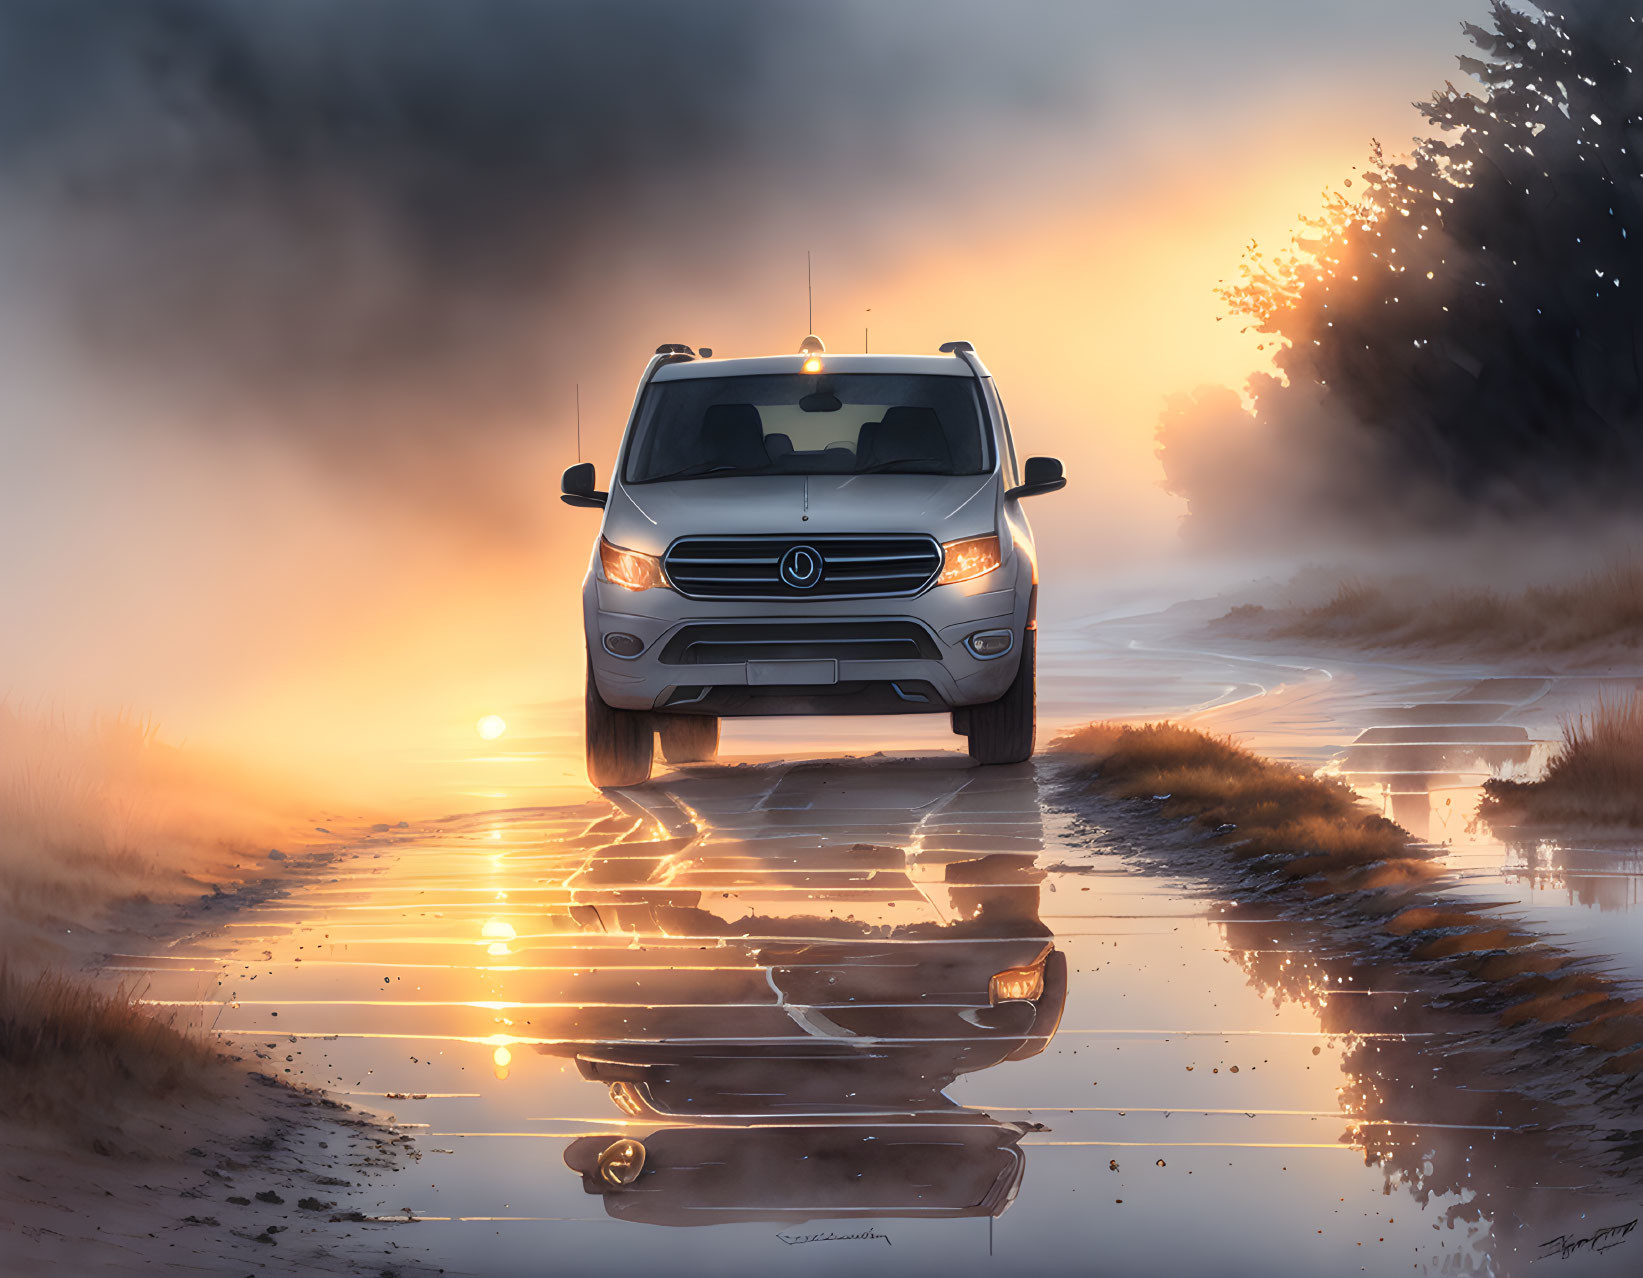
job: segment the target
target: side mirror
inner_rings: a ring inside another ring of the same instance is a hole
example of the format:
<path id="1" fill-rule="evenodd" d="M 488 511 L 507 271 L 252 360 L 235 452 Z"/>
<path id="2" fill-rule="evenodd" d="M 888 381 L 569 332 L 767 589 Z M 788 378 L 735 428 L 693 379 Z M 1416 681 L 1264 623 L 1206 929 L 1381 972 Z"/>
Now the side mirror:
<path id="1" fill-rule="evenodd" d="M 592 462 L 584 462 L 566 469 L 562 478 L 562 501 L 571 506 L 601 508 L 607 504 L 608 493 L 595 489 L 595 468 Z"/>
<path id="2" fill-rule="evenodd" d="M 1005 499 L 1018 499 L 1059 490 L 1066 486 L 1061 460 L 1051 457 L 1036 456 L 1026 459 L 1023 469 L 1023 483 L 1006 491 Z"/>

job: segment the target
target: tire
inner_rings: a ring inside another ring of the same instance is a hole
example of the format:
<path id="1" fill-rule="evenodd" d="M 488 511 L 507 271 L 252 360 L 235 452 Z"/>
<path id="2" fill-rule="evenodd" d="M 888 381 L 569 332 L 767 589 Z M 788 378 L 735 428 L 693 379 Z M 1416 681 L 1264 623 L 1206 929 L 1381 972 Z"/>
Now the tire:
<path id="1" fill-rule="evenodd" d="M 1033 755 L 1036 726 L 1036 630 L 1028 629 L 1024 633 L 1018 672 L 1004 695 L 994 702 L 969 707 L 967 719 L 968 752 L 975 761 L 984 765 L 1014 764 L 1027 761 Z"/>
<path id="2" fill-rule="evenodd" d="M 649 780 L 653 760 L 654 732 L 650 716 L 643 712 L 615 708 L 604 702 L 597 689 L 590 663 L 587 673 L 585 703 L 586 714 L 585 745 L 587 771 L 590 782 L 600 788 L 634 786 Z"/>
<path id="3" fill-rule="evenodd" d="M 670 765 L 710 762 L 716 759 L 719 740 L 719 720 L 717 716 L 699 715 L 660 716 L 658 733 L 664 758 Z"/>

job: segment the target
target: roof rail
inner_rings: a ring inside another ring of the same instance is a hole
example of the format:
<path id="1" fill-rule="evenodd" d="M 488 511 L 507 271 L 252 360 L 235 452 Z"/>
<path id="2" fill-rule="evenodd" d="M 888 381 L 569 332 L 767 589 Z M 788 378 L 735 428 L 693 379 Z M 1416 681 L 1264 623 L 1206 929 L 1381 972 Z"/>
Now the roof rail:
<path id="1" fill-rule="evenodd" d="M 959 340 L 946 342 L 940 345 L 939 352 L 947 354 L 960 354 L 974 351 L 974 346 L 968 341 Z"/>
<path id="2" fill-rule="evenodd" d="M 675 343 L 664 343 L 656 348 L 655 354 L 663 359 L 659 362 L 664 363 L 686 362 L 695 359 L 695 353 L 689 345 Z"/>

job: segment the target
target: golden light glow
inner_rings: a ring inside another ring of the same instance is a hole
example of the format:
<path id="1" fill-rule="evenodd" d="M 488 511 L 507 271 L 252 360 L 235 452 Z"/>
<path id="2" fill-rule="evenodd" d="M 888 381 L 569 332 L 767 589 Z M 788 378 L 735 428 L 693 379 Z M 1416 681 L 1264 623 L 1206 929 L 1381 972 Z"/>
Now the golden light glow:
<path id="1" fill-rule="evenodd" d="M 625 1081 L 614 1081 L 609 1084 L 608 1093 L 614 1105 L 622 1112 L 632 1116 L 641 1116 L 646 1108 L 633 1084 Z"/>
<path id="2" fill-rule="evenodd" d="M 822 362 L 819 358 L 812 356 L 804 361 L 802 368 L 802 372 L 813 374 L 822 372 Z"/>
<path id="3" fill-rule="evenodd" d="M 507 724 L 501 716 L 494 714 L 488 714 L 478 720 L 477 729 L 480 736 L 485 740 L 496 740 L 506 732 Z"/>
<path id="4" fill-rule="evenodd" d="M 630 1139 L 623 1139 L 614 1143 L 601 1152 L 597 1161 L 601 1177 L 614 1186 L 625 1186 L 633 1183 L 643 1170 L 646 1158 L 646 1149 L 641 1142 Z"/>
<path id="5" fill-rule="evenodd" d="M 1006 1001 L 1033 1001 L 1043 994 L 1043 964 L 1039 963 L 1031 967 L 1005 970 L 996 974 L 991 978 L 989 993 L 991 1003 L 996 1004 Z"/>
<path id="6" fill-rule="evenodd" d="M 994 570 L 1001 565 L 1001 549 L 999 539 L 996 534 L 944 543 L 944 563 L 937 584 L 950 584 L 974 579 Z"/>
<path id="7" fill-rule="evenodd" d="M 601 537 L 600 544 L 601 566 L 606 580 L 630 590 L 639 591 L 654 587 L 664 587 L 667 583 L 658 557 L 616 546 Z"/>
<path id="8" fill-rule="evenodd" d="M 508 943 L 517 935 L 513 926 L 504 920 L 492 918 L 482 926 L 482 936 L 488 939 L 489 943 L 485 946 L 486 953 L 494 958 L 510 955 L 513 951 Z"/>

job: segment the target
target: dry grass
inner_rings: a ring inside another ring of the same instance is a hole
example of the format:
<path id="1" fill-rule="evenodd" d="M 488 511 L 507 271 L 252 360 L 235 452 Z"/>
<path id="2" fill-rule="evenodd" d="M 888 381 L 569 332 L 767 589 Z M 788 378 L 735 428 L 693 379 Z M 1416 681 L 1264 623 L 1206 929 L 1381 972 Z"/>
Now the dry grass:
<path id="1" fill-rule="evenodd" d="M 1254 755 L 1221 738 L 1169 723 L 1143 725 L 1097 723 L 1058 740 L 1052 748 L 1088 756 L 1071 774 L 1086 792 L 1156 804 L 1160 817 L 1192 820 L 1205 837 L 1172 849 L 1171 864 L 1197 865 L 1214 880 L 1256 893 L 1274 909 L 1295 911 L 1313 924 L 1328 924 L 1347 953 L 1373 951 L 1418 967 L 1423 982 L 1445 983 L 1453 1005 L 1493 1016 L 1502 1032 L 1529 1025 L 1594 1050 L 1580 1058 L 1579 1071 L 1598 1079 L 1633 1078 L 1618 1095 L 1634 1113 L 1637 1075 L 1643 1074 L 1643 1002 L 1574 956 L 1503 920 L 1488 903 L 1446 900 L 1432 891 L 1439 868 L 1428 851 L 1399 827 L 1364 808 L 1347 787 Z M 1643 736 L 1643 710 L 1635 699 L 1625 707 L 1608 707 L 1572 726 L 1566 738 L 1560 785 L 1629 790 L 1635 806 Z"/>
<path id="2" fill-rule="evenodd" d="M 1643 694 L 1634 693 L 1621 702 L 1600 701 L 1593 711 L 1564 724 L 1562 743 L 1549 764 L 1545 777 L 1535 782 L 1487 781 L 1480 813 L 1492 821 L 1511 824 L 1643 827 Z"/>
<path id="3" fill-rule="evenodd" d="M 250 788 L 222 766 L 161 742 L 151 724 L 123 716 L 76 722 L 62 715 L 26 713 L 0 702 L 0 918 L 19 924 L 59 921 L 82 924 L 96 921 L 110 905 L 135 897 L 170 901 L 198 891 L 202 882 L 228 882 L 251 872 L 253 850 L 279 826 L 249 796 Z M 16 952 L 13 927 L 0 933 L 0 957 Z"/>
<path id="4" fill-rule="evenodd" d="M 1329 603 L 1306 609 L 1269 609 L 1253 604 L 1234 608 L 1218 623 L 1224 628 L 1278 638 L 1429 649 L 1464 649 L 1470 652 L 1511 653 L 1530 652 L 1569 653 L 1585 649 L 1636 648 L 1643 643 L 1643 560 L 1633 559 L 1593 572 L 1564 585 L 1531 587 L 1511 595 L 1488 590 L 1440 591 L 1409 586 L 1398 588 L 1355 581 L 1343 582 Z"/>
<path id="5" fill-rule="evenodd" d="M 252 788 L 224 766 L 161 742 L 152 725 L 124 716 L 77 722 L 63 715 L 31 714 L 0 702 L 0 1095 L 6 1098 L 0 1121 L 42 1124 L 112 1144 L 120 1115 L 204 1079 L 214 1053 L 204 1039 L 150 1013 L 129 988 L 103 993 L 93 984 L 44 969 L 82 960 L 98 929 L 113 921 L 115 908 L 143 901 L 163 905 L 197 896 L 214 884 L 233 886 L 268 875 L 267 841 L 281 825 L 252 796 Z"/>
<path id="6" fill-rule="evenodd" d="M 186 1087 L 194 1095 L 207 1081 L 217 1055 L 203 1035 L 156 1016 L 138 1002 L 137 992 L 125 987 L 103 994 L 84 982 L 51 973 L 22 974 L 0 964 L 0 1093 L 6 1097 L 5 1120 L 40 1123 L 70 1131 L 101 1152 L 113 1152 L 113 1134 L 122 1115 L 142 1101 L 163 1099 Z"/>
<path id="7" fill-rule="evenodd" d="M 1341 889 L 1363 887 L 1363 872 L 1375 866 L 1385 881 L 1428 877 L 1425 857 L 1406 833 L 1382 817 L 1366 810 L 1345 784 L 1307 776 L 1286 765 L 1261 758 L 1225 739 L 1171 723 L 1136 725 L 1098 722 L 1054 742 L 1056 750 L 1091 756 L 1084 780 L 1091 788 L 1118 798 L 1160 798 L 1165 816 L 1189 817 L 1227 840 L 1231 854 L 1240 859 L 1263 857 L 1282 862 L 1278 872 L 1288 878 L 1317 877 Z"/>

